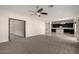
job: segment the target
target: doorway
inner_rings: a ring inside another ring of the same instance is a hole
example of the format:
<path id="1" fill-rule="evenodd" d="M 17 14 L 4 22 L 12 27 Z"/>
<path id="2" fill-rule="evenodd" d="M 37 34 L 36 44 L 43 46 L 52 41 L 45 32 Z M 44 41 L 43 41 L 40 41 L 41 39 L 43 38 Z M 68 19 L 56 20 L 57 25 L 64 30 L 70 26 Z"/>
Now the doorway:
<path id="1" fill-rule="evenodd" d="M 22 37 L 26 37 L 26 27 L 25 29 L 26 25 L 25 27 L 26 23 L 24 20 L 15 19 L 13 18 L 9 18 L 9 39 L 10 41 L 10 36 L 13 35 L 19 36 Z"/>

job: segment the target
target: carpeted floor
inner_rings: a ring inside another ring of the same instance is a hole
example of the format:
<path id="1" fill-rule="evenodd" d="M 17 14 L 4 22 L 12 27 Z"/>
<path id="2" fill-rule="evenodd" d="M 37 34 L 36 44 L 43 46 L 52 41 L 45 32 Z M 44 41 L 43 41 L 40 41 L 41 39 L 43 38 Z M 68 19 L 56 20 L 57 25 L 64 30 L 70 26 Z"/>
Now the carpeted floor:
<path id="1" fill-rule="evenodd" d="M 68 40 L 68 39 L 67 37 L 67 41 L 65 37 L 63 38 L 59 37 L 55 35 L 49 36 L 51 35 L 39 35 L 27 38 L 23 38 L 15 35 L 11 35 L 11 40 L 8 42 L 0 43 L 0 53 L 6 54 L 10 53 L 8 54 L 17 54 L 15 53 L 20 54 L 78 54 L 79 52 L 79 42 Z"/>

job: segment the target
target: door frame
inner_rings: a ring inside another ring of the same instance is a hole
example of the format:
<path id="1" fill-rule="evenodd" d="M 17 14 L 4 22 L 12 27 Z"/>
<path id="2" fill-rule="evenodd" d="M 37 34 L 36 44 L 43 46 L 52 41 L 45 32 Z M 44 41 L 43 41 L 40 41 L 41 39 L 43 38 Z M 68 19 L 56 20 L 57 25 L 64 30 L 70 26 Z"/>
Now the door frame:
<path id="1" fill-rule="evenodd" d="M 9 36 L 8 34 L 9 37 L 9 41 L 10 39 L 10 21 L 13 20 L 20 21 L 24 22 L 24 38 L 26 38 L 26 21 L 24 20 L 17 19 L 13 18 L 9 18 L 8 20 L 9 24 L 8 23 L 9 29 L 8 27 Z"/>

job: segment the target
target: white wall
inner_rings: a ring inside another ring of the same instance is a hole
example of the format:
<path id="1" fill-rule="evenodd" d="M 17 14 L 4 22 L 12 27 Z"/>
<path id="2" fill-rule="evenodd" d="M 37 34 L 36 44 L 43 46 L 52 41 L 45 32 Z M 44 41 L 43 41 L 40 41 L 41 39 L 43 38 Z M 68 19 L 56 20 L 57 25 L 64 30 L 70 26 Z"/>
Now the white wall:
<path id="1" fill-rule="evenodd" d="M 34 36 L 35 35 L 44 34 L 45 30 L 44 31 L 45 27 L 43 26 L 45 26 L 44 22 L 40 21 L 41 20 L 34 19 L 30 17 L 28 17 L 25 15 L 15 12 L 11 10 L 9 10 L 6 8 L 0 7 L 0 42 L 3 42 L 8 41 L 8 32 L 9 28 L 8 30 L 9 25 L 8 27 L 9 21 L 8 23 L 8 18 L 13 18 L 23 20 L 27 21 L 26 22 L 26 37 Z"/>
<path id="2" fill-rule="evenodd" d="M 6 10 L 5 12 L 5 10 L 0 8 L 0 42 L 8 41 L 8 14 Z"/>

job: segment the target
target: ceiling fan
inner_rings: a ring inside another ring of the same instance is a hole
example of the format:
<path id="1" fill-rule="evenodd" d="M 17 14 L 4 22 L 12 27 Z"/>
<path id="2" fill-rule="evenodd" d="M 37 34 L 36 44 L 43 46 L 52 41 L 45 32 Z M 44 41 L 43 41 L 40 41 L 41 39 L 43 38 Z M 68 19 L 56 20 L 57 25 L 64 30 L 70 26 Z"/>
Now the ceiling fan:
<path id="1" fill-rule="evenodd" d="M 37 15 L 39 17 L 42 15 L 48 15 L 48 13 L 42 11 L 45 10 L 43 8 L 39 8 L 39 6 L 36 6 L 37 11 L 28 10 L 33 13 L 30 15 Z"/>

